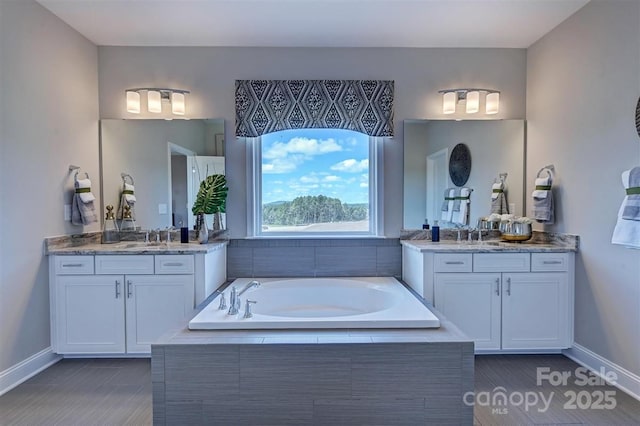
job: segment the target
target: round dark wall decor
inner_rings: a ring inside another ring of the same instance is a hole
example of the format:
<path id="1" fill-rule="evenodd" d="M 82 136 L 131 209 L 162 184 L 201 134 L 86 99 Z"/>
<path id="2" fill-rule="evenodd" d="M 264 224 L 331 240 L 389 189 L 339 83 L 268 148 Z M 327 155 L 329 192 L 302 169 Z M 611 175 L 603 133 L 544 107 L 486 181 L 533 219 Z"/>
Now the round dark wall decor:
<path id="1" fill-rule="evenodd" d="M 452 182 L 459 187 L 465 185 L 469 177 L 471 169 L 471 155 L 468 147 L 464 144 L 460 143 L 453 148 L 449 161 L 449 172 Z"/>
<path id="2" fill-rule="evenodd" d="M 635 118 L 636 128 L 638 134 L 640 137 L 640 97 L 639 99 L 636 108 Z"/>

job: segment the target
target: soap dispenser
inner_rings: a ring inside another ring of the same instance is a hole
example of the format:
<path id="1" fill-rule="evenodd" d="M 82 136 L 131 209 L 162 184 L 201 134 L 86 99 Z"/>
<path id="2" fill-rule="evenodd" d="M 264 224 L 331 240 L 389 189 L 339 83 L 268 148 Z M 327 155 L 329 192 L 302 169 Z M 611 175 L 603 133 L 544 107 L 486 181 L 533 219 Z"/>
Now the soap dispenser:
<path id="1" fill-rule="evenodd" d="M 434 242 L 438 242 L 440 241 L 440 237 L 439 232 L 440 228 L 438 224 L 438 221 L 435 221 L 433 227 L 432 225 L 431 231 L 432 241 Z"/>
<path id="2" fill-rule="evenodd" d="M 120 239 L 118 227 L 116 223 L 115 216 L 113 211 L 114 207 L 111 205 L 107 205 L 106 208 L 107 212 L 103 226 L 102 235 L 102 244 L 114 243 L 119 242 Z"/>

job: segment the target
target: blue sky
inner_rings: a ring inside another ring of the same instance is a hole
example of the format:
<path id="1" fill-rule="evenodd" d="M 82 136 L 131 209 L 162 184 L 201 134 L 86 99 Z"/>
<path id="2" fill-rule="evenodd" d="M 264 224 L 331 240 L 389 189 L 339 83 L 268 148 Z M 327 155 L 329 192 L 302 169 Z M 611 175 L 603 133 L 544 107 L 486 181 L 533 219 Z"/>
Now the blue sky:
<path id="1" fill-rule="evenodd" d="M 299 196 L 320 194 L 339 199 L 347 203 L 368 203 L 368 173 L 369 139 L 367 135 L 347 130 L 325 129 L 305 129 L 301 130 L 287 130 L 262 136 L 262 204 L 278 201 L 290 201 Z"/>

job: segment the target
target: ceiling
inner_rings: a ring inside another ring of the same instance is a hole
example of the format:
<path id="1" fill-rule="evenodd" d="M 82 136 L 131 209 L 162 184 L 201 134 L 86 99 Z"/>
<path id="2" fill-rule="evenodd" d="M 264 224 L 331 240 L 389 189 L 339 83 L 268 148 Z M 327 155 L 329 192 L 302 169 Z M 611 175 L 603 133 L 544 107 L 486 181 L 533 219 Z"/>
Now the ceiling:
<path id="1" fill-rule="evenodd" d="M 37 1 L 97 45 L 136 46 L 266 46 L 299 47 L 487 47 L 526 48 L 586 4 L 587 0 L 122 0 L 39 0 Z"/>

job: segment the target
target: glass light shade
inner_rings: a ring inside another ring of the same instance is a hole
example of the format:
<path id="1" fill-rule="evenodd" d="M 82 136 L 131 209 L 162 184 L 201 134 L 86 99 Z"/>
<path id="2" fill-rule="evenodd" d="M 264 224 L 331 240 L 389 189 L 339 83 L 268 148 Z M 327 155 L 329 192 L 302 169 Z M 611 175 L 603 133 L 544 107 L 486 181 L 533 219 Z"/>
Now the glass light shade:
<path id="1" fill-rule="evenodd" d="M 466 113 L 476 113 L 479 111 L 480 97 L 480 93 L 477 91 L 471 91 L 467 93 L 466 100 Z"/>
<path id="2" fill-rule="evenodd" d="M 443 114 L 451 114 L 455 113 L 457 100 L 457 93 L 455 92 L 447 92 L 443 94 Z"/>
<path id="3" fill-rule="evenodd" d="M 161 93 L 158 91 L 150 91 L 152 90 L 148 91 L 148 111 L 152 113 L 161 113 L 162 111 L 161 98 Z"/>
<path id="4" fill-rule="evenodd" d="M 182 93 L 172 92 L 171 97 L 172 113 L 178 115 L 184 115 L 186 110 L 185 103 L 185 95 L 186 94 Z"/>
<path id="5" fill-rule="evenodd" d="M 488 93 L 486 97 L 486 111 L 485 109 L 486 114 L 497 114 L 499 111 L 499 95 L 498 91 L 493 93 Z"/>
<path id="6" fill-rule="evenodd" d="M 136 114 L 140 113 L 140 94 L 137 92 L 131 91 L 127 91 L 126 94 L 126 101 L 127 111 L 131 113 L 136 113 Z"/>

